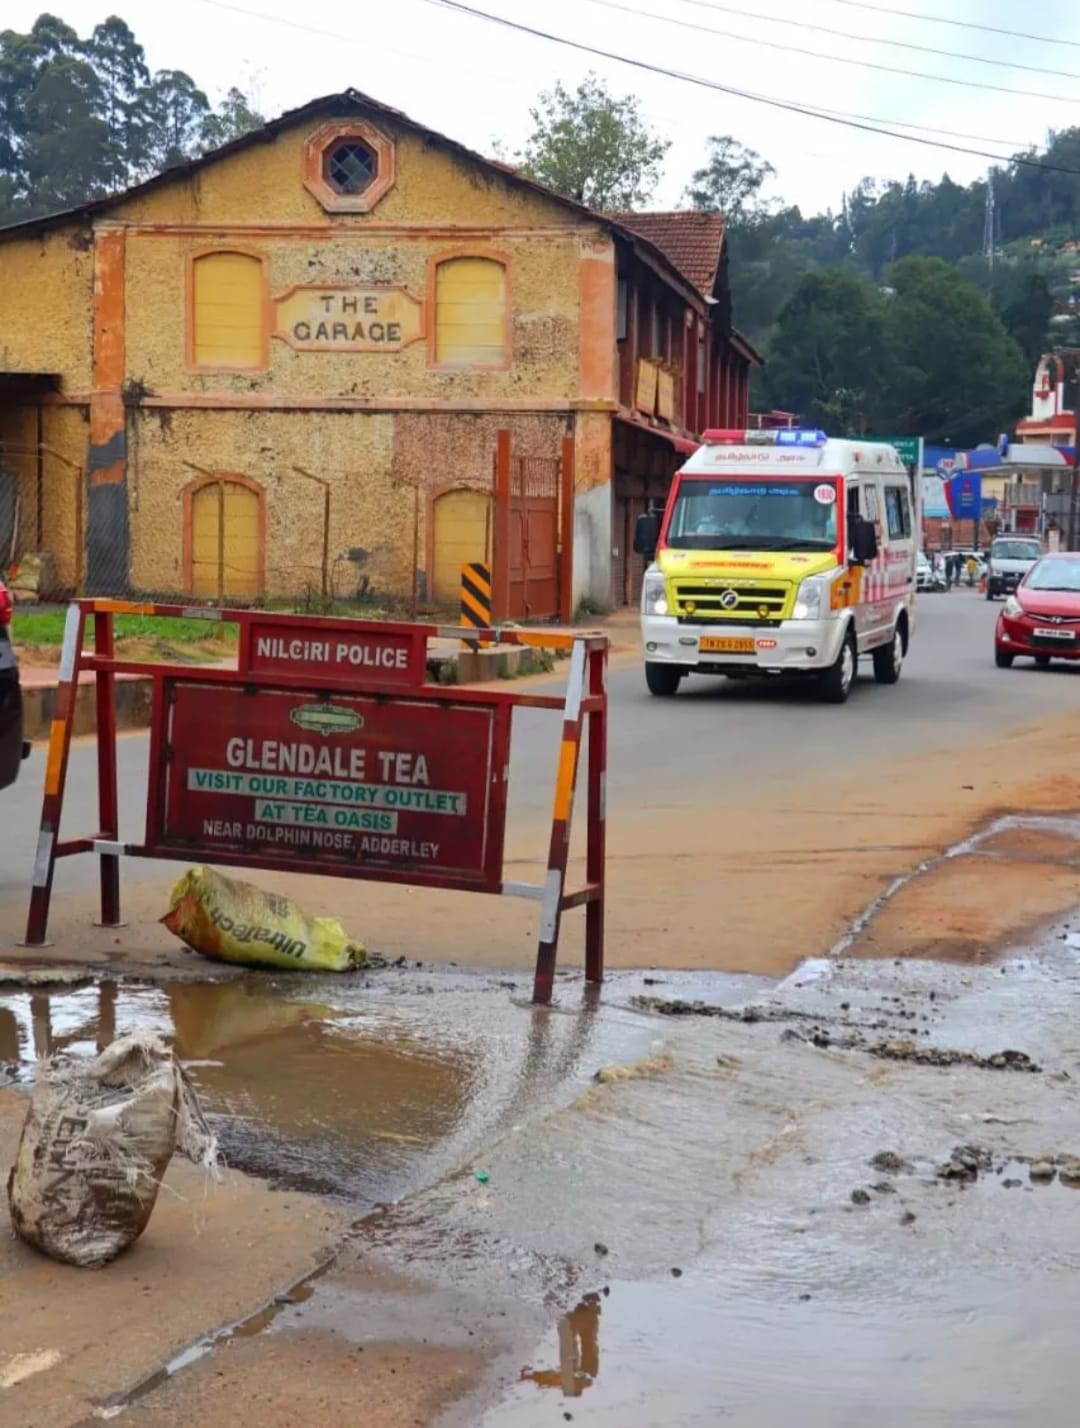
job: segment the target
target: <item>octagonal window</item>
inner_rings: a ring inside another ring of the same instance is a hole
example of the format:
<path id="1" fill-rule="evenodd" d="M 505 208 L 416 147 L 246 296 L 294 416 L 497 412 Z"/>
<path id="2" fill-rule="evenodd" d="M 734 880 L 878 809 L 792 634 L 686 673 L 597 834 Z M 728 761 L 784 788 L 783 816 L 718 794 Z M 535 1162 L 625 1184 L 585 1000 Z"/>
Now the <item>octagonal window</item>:
<path id="1" fill-rule="evenodd" d="M 374 181 L 378 172 L 378 160 L 374 150 L 357 138 L 347 138 L 329 146 L 324 155 L 324 176 L 329 187 L 337 194 L 344 196 L 353 196 L 363 194 Z"/>
<path id="2" fill-rule="evenodd" d="M 308 136 L 303 148 L 303 182 L 308 191 L 326 212 L 358 214 L 371 212 L 393 187 L 395 180 L 395 150 L 393 140 L 374 125 L 361 118 L 331 122 L 320 126 Z"/>

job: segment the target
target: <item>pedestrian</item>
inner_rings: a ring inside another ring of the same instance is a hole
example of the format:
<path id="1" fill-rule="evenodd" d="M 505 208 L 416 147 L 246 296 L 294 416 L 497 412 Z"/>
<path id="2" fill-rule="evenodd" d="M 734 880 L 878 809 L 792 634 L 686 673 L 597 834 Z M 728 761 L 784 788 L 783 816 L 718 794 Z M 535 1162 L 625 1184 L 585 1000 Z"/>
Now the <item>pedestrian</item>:
<path id="1" fill-rule="evenodd" d="M 947 591 L 951 589 L 953 578 L 953 555 L 950 553 L 944 557 L 944 571 Z"/>

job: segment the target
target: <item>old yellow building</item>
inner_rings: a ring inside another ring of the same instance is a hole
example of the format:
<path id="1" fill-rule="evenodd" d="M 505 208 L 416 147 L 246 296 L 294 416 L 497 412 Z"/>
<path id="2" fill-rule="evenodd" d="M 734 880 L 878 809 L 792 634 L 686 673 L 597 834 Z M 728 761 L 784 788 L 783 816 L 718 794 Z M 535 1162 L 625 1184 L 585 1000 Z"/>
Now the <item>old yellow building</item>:
<path id="1" fill-rule="evenodd" d="M 514 464 L 511 565 L 549 573 L 573 563 L 572 597 L 619 598 L 615 573 L 626 556 L 618 479 L 656 495 L 697 429 L 744 420 L 750 351 L 731 330 L 721 223 L 714 219 L 704 245 L 716 249 L 706 280 L 689 276 L 647 235 L 567 201 L 354 91 L 315 102 L 218 151 L 111 199 L 0 231 L 0 568 L 29 554 L 45 554 L 44 590 L 255 599 L 326 587 L 343 597 L 365 584 L 378 594 L 453 601 L 461 562 L 491 555 L 493 466 L 500 431 L 507 431 Z M 528 614 L 553 614 L 554 578 L 535 581 Z"/>

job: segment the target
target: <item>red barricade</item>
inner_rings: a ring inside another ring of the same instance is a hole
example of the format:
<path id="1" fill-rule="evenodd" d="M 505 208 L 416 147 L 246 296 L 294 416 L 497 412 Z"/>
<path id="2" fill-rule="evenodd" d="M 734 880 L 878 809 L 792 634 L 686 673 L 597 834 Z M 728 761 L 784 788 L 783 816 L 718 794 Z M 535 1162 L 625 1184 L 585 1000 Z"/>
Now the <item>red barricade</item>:
<path id="1" fill-rule="evenodd" d="M 605 841 L 604 796 L 607 734 L 606 635 L 540 628 L 479 630 L 100 600 L 79 600 L 68 609 L 55 718 L 51 727 L 41 823 L 26 934 L 29 947 L 45 943 L 56 859 L 82 853 L 99 855 L 102 926 L 120 925 L 120 855 L 309 873 L 531 898 L 542 905 L 533 1000 L 550 1002 L 563 911 L 586 907 L 586 979 L 599 983 L 603 974 Z M 503 862 L 513 710 L 523 707 L 561 711 L 564 723 L 556 771 L 547 874 L 542 886 L 504 880 Z M 425 684 L 429 638 L 459 639 L 466 633 L 473 642 L 529 645 L 570 652 L 566 696 Z M 237 668 L 134 663 L 115 658 L 113 619 L 117 613 L 197 618 L 239 625 Z M 116 674 L 139 674 L 153 681 L 145 838 L 139 845 L 120 842 L 114 683 Z M 76 687 L 87 668 L 96 677 L 99 830 L 91 835 L 59 842 Z M 571 820 L 583 734 L 588 728 L 586 882 L 571 892 L 566 887 Z M 82 650 L 88 622 L 93 622 L 94 653 Z"/>

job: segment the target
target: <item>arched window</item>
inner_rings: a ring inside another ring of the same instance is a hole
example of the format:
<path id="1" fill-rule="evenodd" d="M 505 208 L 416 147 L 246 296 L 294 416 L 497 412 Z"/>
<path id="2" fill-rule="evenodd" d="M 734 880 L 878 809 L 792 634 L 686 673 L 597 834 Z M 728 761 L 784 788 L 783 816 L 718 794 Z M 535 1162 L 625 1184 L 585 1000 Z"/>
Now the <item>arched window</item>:
<path id="1" fill-rule="evenodd" d="M 507 360 L 507 277 L 504 263 L 492 258 L 461 256 L 441 260 L 436 267 L 434 289 L 434 362 L 444 366 L 503 366 Z"/>
<path id="2" fill-rule="evenodd" d="M 233 369 L 263 368 L 268 365 L 264 265 L 262 259 L 254 255 L 232 251 L 217 251 L 196 256 L 191 264 L 190 299 L 189 364 L 198 367 Z"/>

